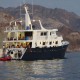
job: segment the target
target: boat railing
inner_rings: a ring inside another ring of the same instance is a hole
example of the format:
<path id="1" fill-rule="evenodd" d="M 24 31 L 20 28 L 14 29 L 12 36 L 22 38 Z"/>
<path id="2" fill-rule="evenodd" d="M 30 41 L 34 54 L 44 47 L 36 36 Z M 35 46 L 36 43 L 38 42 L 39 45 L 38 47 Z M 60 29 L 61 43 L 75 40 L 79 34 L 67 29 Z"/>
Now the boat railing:
<path id="1" fill-rule="evenodd" d="M 15 50 L 19 50 L 24 51 L 25 48 L 7 48 L 7 49 L 12 51 Z"/>
<path id="2" fill-rule="evenodd" d="M 9 38 L 4 38 L 4 41 L 14 41 L 18 39 L 16 38 L 13 37 Z"/>
<path id="3" fill-rule="evenodd" d="M 43 40 L 47 39 L 47 36 L 38 36 L 37 39 L 39 40 Z"/>
<path id="4" fill-rule="evenodd" d="M 6 31 L 10 31 L 21 30 L 25 30 L 25 29 L 22 25 L 21 27 L 17 26 L 12 26 L 14 27 L 9 26 L 7 28 L 6 26 Z"/>
<path id="5" fill-rule="evenodd" d="M 16 27 L 6 27 L 6 31 L 9 31 L 16 30 Z"/>
<path id="6" fill-rule="evenodd" d="M 56 36 L 58 35 L 54 36 L 37 36 L 37 40 L 45 40 L 50 39 L 48 40 L 56 39 L 60 39 L 61 40 L 62 39 L 62 35 L 60 36 Z"/>
<path id="7" fill-rule="evenodd" d="M 34 39 L 31 37 L 26 37 L 19 39 L 21 38 L 16 39 L 18 38 L 11 37 L 9 38 L 4 38 L 3 42 L 4 41 L 30 41 Z"/>

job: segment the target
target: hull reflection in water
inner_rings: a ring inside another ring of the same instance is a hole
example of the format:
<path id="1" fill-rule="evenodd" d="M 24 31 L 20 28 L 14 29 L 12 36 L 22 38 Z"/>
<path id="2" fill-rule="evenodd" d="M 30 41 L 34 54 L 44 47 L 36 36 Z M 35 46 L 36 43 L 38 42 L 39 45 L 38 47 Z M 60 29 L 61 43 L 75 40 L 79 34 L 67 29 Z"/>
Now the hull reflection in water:
<path id="1" fill-rule="evenodd" d="M 7 80 L 11 79 L 12 80 L 16 79 L 16 80 L 20 79 L 21 80 L 40 80 L 38 79 L 42 80 L 45 79 L 43 80 L 56 79 L 56 75 L 58 80 L 58 78 L 61 79 L 63 78 L 59 77 L 60 76 L 60 72 L 62 72 L 63 60 L 62 61 L 60 60 L 45 61 L 39 60 L 41 61 L 28 61 L 30 62 L 22 61 L 12 61 L 8 63 L 6 63 L 6 68 L 5 66 L 4 71 L 7 71 L 3 74 L 5 75 L 1 75 L 2 77 L 3 78 Z"/>

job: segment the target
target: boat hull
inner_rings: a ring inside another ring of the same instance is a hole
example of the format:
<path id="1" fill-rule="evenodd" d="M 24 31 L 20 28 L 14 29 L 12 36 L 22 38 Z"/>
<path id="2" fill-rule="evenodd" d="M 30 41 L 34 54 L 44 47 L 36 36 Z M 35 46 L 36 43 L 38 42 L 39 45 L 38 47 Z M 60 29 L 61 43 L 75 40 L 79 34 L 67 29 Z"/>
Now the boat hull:
<path id="1" fill-rule="evenodd" d="M 46 48 L 48 47 L 42 48 L 33 48 L 27 49 L 25 53 L 22 58 L 22 60 L 26 60 L 30 61 L 35 60 L 51 60 L 57 58 L 61 58 L 59 59 L 65 58 L 65 53 L 68 46 L 69 45 L 63 45 L 65 46 L 54 47 Z"/>

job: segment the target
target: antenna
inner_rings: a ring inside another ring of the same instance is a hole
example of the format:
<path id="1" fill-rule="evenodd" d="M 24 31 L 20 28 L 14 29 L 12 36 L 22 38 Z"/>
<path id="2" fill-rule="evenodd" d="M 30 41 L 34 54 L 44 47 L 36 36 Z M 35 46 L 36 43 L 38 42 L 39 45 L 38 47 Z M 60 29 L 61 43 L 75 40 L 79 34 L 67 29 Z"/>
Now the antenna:
<path id="1" fill-rule="evenodd" d="M 32 15 L 33 13 L 33 0 L 32 1 Z"/>
<path id="2" fill-rule="evenodd" d="M 34 19 L 33 14 L 34 14 L 33 9 L 34 9 L 33 5 L 33 3 L 34 5 L 33 0 L 32 1 L 32 19 Z"/>
<path id="3" fill-rule="evenodd" d="M 21 1 L 20 3 L 20 18 L 21 16 Z"/>

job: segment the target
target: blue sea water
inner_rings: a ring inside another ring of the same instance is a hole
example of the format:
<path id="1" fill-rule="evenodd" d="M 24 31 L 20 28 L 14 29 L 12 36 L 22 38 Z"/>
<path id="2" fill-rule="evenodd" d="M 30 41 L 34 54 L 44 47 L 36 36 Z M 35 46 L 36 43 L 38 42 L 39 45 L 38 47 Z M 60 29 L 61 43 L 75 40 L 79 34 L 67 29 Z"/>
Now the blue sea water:
<path id="1" fill-rule="evenodd" d="M 66 53 L 65 57 L 67 58 L 65 59 L 61 59 L 47 60 L 31 61 L 10 61 L 4 62 L 0 61 L 0 80 L 80 80 L 80 52 L 73 52 L 69 53 Z"/>

